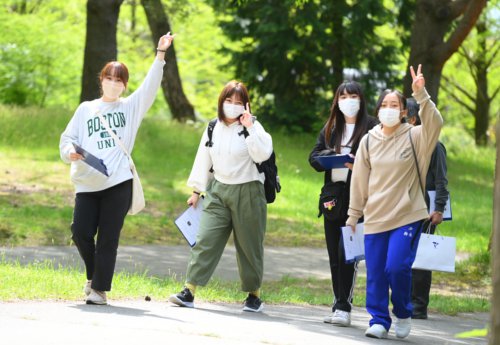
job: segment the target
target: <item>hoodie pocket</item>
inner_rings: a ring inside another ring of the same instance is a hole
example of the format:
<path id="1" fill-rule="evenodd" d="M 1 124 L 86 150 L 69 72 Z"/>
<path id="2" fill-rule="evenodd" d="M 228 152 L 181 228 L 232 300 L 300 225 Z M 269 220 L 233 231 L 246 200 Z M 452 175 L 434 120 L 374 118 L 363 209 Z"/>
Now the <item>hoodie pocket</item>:
<path id="1" fill-rule="evenodd" d="M 76 161 L 71 163 L 71 167 L 70 174 L 72 182 L 77 185 L 94 186 L 99 186 L 104 184 L 108 178 L 103 174 L 82 161 Z"/>

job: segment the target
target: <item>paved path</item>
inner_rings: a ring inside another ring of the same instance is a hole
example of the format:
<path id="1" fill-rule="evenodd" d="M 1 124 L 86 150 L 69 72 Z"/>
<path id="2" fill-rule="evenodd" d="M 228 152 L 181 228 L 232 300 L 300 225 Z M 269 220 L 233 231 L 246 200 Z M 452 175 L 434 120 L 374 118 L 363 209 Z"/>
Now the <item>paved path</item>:
<path id="1" fill-rule="evenodd" d="M 486 338 L 457 339 L 455 334 L 469 330 L 486 328 L 489 316 L 485 313 L 462 314 L 457 317 L 430 315 L 430 320 L 414 320 L 412 334 L 405 340 L 396 339 L 391 329 L 388 340 L 369 339 L 363 335 L 370 318 L 363 308 L 354 308 L 352 313 L 353 325 L 348 328 L 341 328 L 322 323 L 322 318 L 331 311 L 327 306 L 266 305 L 264 313 L 258 314 L 241 312 L 241 306 L 236 304 L 214 304 L 198 303 L 196 309 L 180 308 L 165 302 L 148 302 L 137 300 L 121 301 L 111 301 L 109 306 L 88 306 L 82 303 L 53 301 L 0 303 L 0 344 L 18 345 L 117 344 L 121 345 L 134 344 L 268 344 L 282 345 L 307 344 L 337 344 L 341 345 L 364 344 L 471 344 L 487 344 Z M 184 278 L 189 252 L 188 246 L 124 246 L 119 249 L 117 270 L 143 273 L 146 269 L 149 275 L 159 276 L 174 275 L 179 279 Z M 265 262 L 265 280 L 278 280 L 284 275 L 303 278 L 310 277 L 329 279 L 326 249 L 300 248 L 267 248 Z M 0 258 L 18 261 L 23 264 L 38 261 L 50 260 L 64 266 L 83 267 L 75 247 L 22 247 L 10 248 L 0 247 Z M 238 276 L 234 251 L 234 247 L 228 246 L 215 273 L 220 279 L 237 280 Z M 360 272 L 364 275 L 364 265 L 360 266 Z"/>
<path id="2" fill-rule="evenodd" d="M 116 271 L 124 271 L 142 273 L 146 271 L 150 275 L 161 277 L 174 275 L 180 279 L 185 276 L 186 268 L 189 257 L 190 250 L 189 246 L 165 246 L 148 245 L 144 246 L 123 246 L 119 248 L 116 267 Z M 265 247 L 265 254 L 264 280 L 280 280 L 282 276 L 287 275 L 300 278 L 315 277 L 323 279 L 330 279 L 326 248 L 311 248 Z M 0 247 L 0 258 L 4 257 L 8 260 L 18 261 L 23 264 L 38 261 L 50 260 L 57 264 L 65 266 L 80 267 L 83 271 L 83 265 L 75 246 L 69 247 L 47 246 L 45 247 Z M 213 276 L 226 280 L 239 280 L 235 255 L 235 247 L 227 246 Z"/>
<path id="3" fill-rule="evenodd" d="M 397 339 L 391 329 L 388 340 L 369 339 L 363 335 L 368 322 L 368 316 L 360 307 L 353 310 L 353 325 L 347 328 L 337 327 L 322 323 L 322 318 L 327 311 L 328 307 L 273 305 L 266 305 L 263 314 L 241 312 L 241 306 L 233 304 L 198 304 L 196 309 L 181 308 L 164 303 L 137 301 L 114 301 L 108 306 L 89 306 L 81 303 L 67 302 L 30 302 L 0 303 L 0 343 L 7 345 L 88 345 L 115 344 L 119 345 L 188 344 L 200 345 L 211 344 L 234 344 L 313 345 L 404 344 L 437 345 L 448 344 L 465 345 L 486 344 L 486 340 L 482 338 L 457 339 L 454 334 L 473 328 L 485 328 L 484 314 L 466 315 L 459 317 L 433 316 L 427 321 L 418 320 L 413 323 L 413 330 L 409 337 L 404 340 Z"/>

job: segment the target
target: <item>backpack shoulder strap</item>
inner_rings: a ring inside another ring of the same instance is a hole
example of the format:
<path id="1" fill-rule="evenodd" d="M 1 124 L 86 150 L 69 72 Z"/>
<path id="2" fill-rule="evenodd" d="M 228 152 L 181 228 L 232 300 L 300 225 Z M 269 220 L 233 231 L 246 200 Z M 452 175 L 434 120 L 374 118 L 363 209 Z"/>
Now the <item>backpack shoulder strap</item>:
<path id="1" fill-rule="evenodd" d="M 207 130 L 208 140 L 205 144 L 205 146 L 210 147 L 214 146 L 213 145 L 212 136 L 213 138 L 213 131 L 218 119 L 217 118 L 212 120 L 211 120 L 208 125 Z"/>
<path id="2" fill-rule="evenodd" d="M 243 129 L 242 131 L 237 134 L 239 135 L 243 135 L 245 139 L 246 138 L 249 136 L 249 133 L 246 127 L 244 126 L 243 125 Z M 255 116 L 252 116 L 252 122 L 255 122 L 256 118 Z"/>

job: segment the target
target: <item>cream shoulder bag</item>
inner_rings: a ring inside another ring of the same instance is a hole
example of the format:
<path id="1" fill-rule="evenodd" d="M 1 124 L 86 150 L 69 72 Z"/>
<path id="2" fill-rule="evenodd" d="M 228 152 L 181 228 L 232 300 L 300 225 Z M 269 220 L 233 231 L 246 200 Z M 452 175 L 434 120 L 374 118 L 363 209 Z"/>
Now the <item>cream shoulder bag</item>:
<path id="1" fill-rule="evenodd" d="M 142 185 L 134 163 L 132 158 L 122 142 L 118 137 L 109 127 L 105 119 L 100 111 L 96 112 L 99 117 L 101 122 L 107 131 L 110 135 L 120 147 L 125 154 L 129 160 L 130 168 L 133 176 L 132 199 L 128 214 L 133 215 L 137 214 L 144 209 L 145 205 L 145 200 Z"/>

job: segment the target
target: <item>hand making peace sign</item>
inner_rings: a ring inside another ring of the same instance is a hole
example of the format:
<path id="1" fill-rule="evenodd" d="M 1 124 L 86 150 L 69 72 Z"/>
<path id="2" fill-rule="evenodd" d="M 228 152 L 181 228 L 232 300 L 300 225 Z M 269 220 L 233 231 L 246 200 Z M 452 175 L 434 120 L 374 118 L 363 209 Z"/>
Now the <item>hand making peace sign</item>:
<path id="1" fill-rule="evenodd" d="M 243 114 L 242 114 L 240 118 L 240 122 L 244 127 L 248 128 L 252 127 L 253 123 L 252 115 L 250 112 L 250 108 L 248 103 L 246 103 L 245 110 Z"/>
<path id="2" fill-rule="evenodd" d="M 425 87 L 425 80 L 423 75 L 421 71 L 421 64 L 419 64 L 417 70 L 416 75 L 413 66 L 410 66 L 410 70 L 412 78 L 412 89 L 414 93 L 418 93 L 419 91 Z"/>

